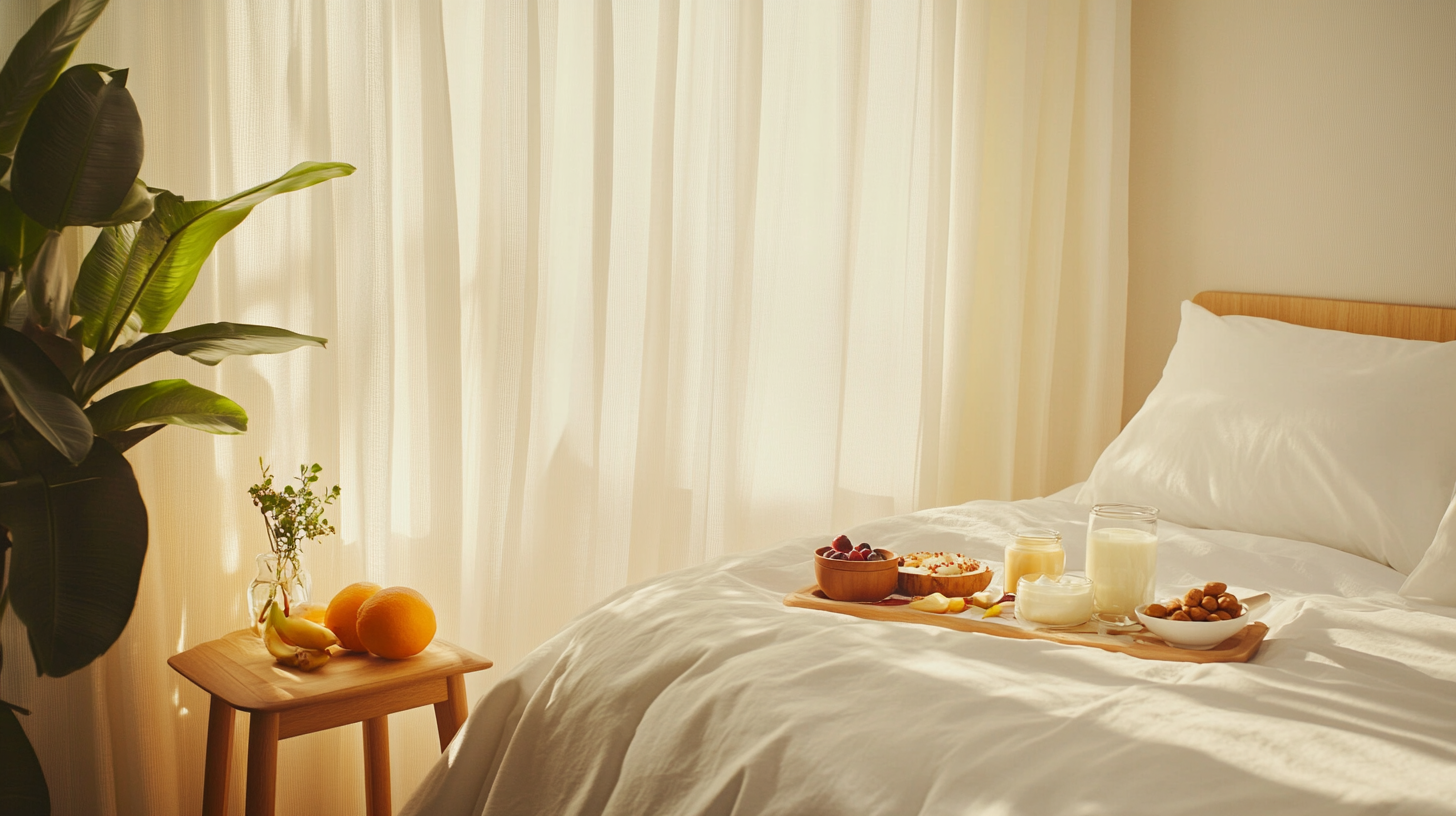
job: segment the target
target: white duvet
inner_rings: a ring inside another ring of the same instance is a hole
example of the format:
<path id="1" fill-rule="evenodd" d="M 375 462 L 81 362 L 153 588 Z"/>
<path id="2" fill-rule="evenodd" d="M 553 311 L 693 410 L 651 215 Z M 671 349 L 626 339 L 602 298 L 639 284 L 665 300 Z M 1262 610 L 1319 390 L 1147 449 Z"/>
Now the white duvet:
<path id="1" fill-rule="evenodd" d="M 487 694 L 403 813 L 436 816 L 519 814 L 1089 814 L 1456 813 L 1456 609 L 1411 605 L 1395 594 L 1404 576 L 1370 561 L 1314 544 L 1161 524 L 1160 589 L 1212 580 L 1269 590 L 1276 601 L 1260 615 L 1272 630 L 1252 663 L 1206 665 L 1148 661 L 1089 648 L 1016 640 L 783 607 L 783 595 L 813 582 L 810 552 L 824 541 L 807 539 L 665 575 L 619 594 L 566 627 Z M 876 521 L 851 531 L 851 538 L 900 551 L 952 550 L 999 562 L 1008 530 L 1030 525 L 1055 527 L 1063 532 L 1070 570 L 1082 567 L 1087 510 L 1070 502 L 1042 499 L 1015 503 L 979 502 Z"/>

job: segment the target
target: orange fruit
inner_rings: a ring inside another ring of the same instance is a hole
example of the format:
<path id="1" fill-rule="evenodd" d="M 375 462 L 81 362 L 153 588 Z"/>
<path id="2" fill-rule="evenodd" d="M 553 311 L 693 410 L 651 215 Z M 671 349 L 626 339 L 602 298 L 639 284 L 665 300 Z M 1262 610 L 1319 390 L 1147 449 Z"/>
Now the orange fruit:
<path id="1" fill-rule="evenodd" d="M 407 587 L 389 587 L 376 592 L 359 606 L 356 624 L 359 639 L 369 652 L 380 657 L 392 659 L 403 659 L 417 654 L 429 645 L 436 631 L 436 619 L 432 607 L 420 593 Z"/>
<path id="2" fill-rule="evenodd" d="M 324 625 L 335 633 L 345 649 L 353 651 L 365 651 L 365 647 L 360 640 L 356 629 L 358 610 L 364 602 L 381 590 L 380 585 L 369 582 L 356 582 L 340 590 L 329 603 L 325 614 Z"/>

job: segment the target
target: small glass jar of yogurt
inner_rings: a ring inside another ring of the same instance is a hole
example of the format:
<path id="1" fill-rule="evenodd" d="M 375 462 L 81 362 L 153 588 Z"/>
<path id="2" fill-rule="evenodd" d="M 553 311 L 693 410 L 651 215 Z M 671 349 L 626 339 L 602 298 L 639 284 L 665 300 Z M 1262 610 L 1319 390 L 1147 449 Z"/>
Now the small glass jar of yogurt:
<path id="1" fill-rule="evenodd" d="M 1067 627 L 1076 626 L 1089 622 L 1093 613 L 1093 582 L 1086 577 L 1073 574 L 1065 574 L 1054 577 L 1043 574 L 1022 577 L 1017 584 L 1015 612 L 1018 619 L 1052 627 Z"/>

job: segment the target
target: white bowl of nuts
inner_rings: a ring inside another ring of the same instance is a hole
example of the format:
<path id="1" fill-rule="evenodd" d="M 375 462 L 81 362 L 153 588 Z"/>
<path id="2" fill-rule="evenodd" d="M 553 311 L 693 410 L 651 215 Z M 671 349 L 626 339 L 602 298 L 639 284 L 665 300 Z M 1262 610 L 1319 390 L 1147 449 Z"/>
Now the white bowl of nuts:
<path id="1" fill-rule="evenodd" d="M 1202 586 L 1191 588 L 1180 597 L 1137 607 L 1137 617 L 1149 631 L 1172 646 L 1194 650 L 1209 650 L 1235 635 L 1251 622 L 1253 610 L 1268 602 L 1269 596 L 1263 593 L 1256 594 L 1246 591 L 1242 600 L 1222 582 L 1210 582 Z"/>

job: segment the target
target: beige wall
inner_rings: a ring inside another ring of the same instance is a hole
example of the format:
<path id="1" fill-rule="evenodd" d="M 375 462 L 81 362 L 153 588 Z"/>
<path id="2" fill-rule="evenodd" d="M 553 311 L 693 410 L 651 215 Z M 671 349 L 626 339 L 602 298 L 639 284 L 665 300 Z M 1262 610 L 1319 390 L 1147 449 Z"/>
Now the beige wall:
<path id="1" fill-rule="evenodd" d="M 1156 383 L 1176 335 L 1179 301 L 1211 288 L 1456 307 L 1456 0 L 1363 0 L 1133 0 L 1129 204 L 1129 298 L 1124 414 L 1129 417 Z"/>

